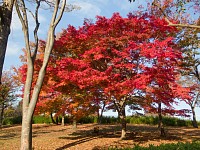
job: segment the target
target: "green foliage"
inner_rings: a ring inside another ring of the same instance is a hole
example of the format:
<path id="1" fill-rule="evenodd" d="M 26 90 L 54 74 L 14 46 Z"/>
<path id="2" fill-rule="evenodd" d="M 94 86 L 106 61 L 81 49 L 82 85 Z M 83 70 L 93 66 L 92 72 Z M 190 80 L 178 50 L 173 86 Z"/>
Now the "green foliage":
<path id="1" fill-rule="evenodd" d="M 188 120 L 185 120 L 177 119 L 177 126 L 192 126 L 192 121 Z"/>
<path id="2" fill-rule="evenodd" d="M 163 117 L 163 124 L 167 126 L 176 126 L 177 125 L 177 121 L 178 119 L 177 118 L 167 117 Z"/>
<path id="3" fill-rule="evenodd" d="M 3 120 L 3 125 L 10 125 L 17 124 L 21 124 L 22 120 L 22 116 L 18 116 L 16 117 L 8 117 Z"/>
<path id="4" fill-rule="evenodd" d="M 98 117 L 94 117 L 93 123 L 98 123 Z"/>
<path id="5" fill-rule="evenodd" d="M 78 123 L 86 124 L 89 123 L 97 123 L 98 121 L 98 117 L 92 116 L 87 116 L 80 118 L 78 121 Z M 101 119 L 101 123 L 104 124 L 114 124 L 118 122 L 118 118 L 113 117 L 103 116 Z"/>
<path id="6" fill-rule="evenodd" d="M 157 124 L 158 120 L 158 118 L 157 117 L 149 116 L 150 117 L 142 116 L 138 117 L 140 116 L 128 116 L 126 120 L 127 120 L 127 123 L 134 124 L 149 124 L 153 125 Z"/>
<path id="7" fill-rule="evenodd" d="M 162 144 L 159 146 L 148 145 L 150 146 L 148 147 L 142 147 L 138 145 L 137 145 L 133 148 L 126 148 L 122 150 L 196 150 L 200 149 L 200 142 L 196 142 L 188 143 L 190 142 L 184 143 L 178 142 L 180 143 L 174 144 L 175 143 L 169 144 Z M 115 150 L 117 149 L 111 148 L 108 150 Z M 119 148 L 118 150 L 120 150 Z"/>
<path id="8" fill-rule="evenodd" d="M 39 124 L 44 123 L 48 124 L 52 123 L 52 122 L 50 117 L 42 116 L 33 116 L 33 118 L 32 123 L 35 124 Z"/>
<path id="9" fill-rule="evenodd" d="M 127 123 L 134 124 L 142 124 L 157 125 L 158 123 L 158 117 L 148 116 L 128 116 L 126 120 L 127 120 Z M 189 120 L 185 120 L 177 118 L 171 117 L 163 117 L 163 124 L 166 126 L 192 126 L 192 122 Z"/>
<path id="10" fill-rule="evenodd" d="M 86 124 L 89 123 L 94 123 L 95 117 L 91 116 L 87 116 L 80 118 L 78 121 L 78 123 Z"/>
<path id="11" fill-rule="evenodd" d="M 158 117 L 148 116 L 128 116 L 126 119 L 127 123 L 134 124 L 142 124 L 157 125 L 158 123 Z M 163 124 L 166 126 L 192 126 L 192 122 L 190 120 L 186 120 L 170 117 L 163 117 Z M 21 124 L 22 118 L 21 116 L 16 116 L 18 117 L 8 117 L 3 120 L 3 125 L 10 125 L 17 124 Z M 51 118 L 46 116 L 34 116 L 33 119 L 32 123 L 34 124 L 47 123 L 47 124 L 52 123 Z M 81 118 L 76 122 L 79 123 L 83 124 L 92 123 L 96 123 L 98 122 L 98 118 L 95 116 L 86 116 Z M 114 117 L 103 116 L 101 119 L 101 123 L 104 124 L 114 124 L 118 123 L 118 118 Z M 71 118 L 70 116 L 65 116 L 65 123 L 69 123 L 68 124 L 72 123 Z M 60 116 L 58 119 L 59 124 L 60 123 L 61 123 L 62 118 Z M 200 126 L 200 122 L 198 122 L 199 127 Z"/>
<path id="12" fill-rule="evenodd" d="M 101 119 L 101 123 L 104 124 L 114 124 L 118 122 L 118 118 L 114 117 L 103 116 Z"/>
<path id="13" fill-rule="evenodd" d="M 66 116 L 64 117 L 64 123 L 70 123 L 70 120 L 71 118 L 69 116 Z M 61 118 L 61 117 L 60 117 Z M 62 119 L 61 119 L 62 120 Z"/>

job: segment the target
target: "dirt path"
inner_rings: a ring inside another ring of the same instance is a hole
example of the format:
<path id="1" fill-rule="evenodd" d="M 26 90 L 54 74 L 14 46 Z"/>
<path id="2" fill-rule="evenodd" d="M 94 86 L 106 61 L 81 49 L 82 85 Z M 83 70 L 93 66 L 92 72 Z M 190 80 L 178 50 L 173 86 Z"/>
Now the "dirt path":
<path id="1" fill-rule="evenodd" d="M 117 125 L 100 125 L 100 130 L 99 134 L 93 133 L 93 128 L 98 125 L 93 124 L 79 125 L 78 126 L 77 130 L 73 130 L 70 125 L 62 126 L 50 125 L 46 125 L 33 125 L 33 144 L 34 150 L 62 150 L 66 149 L 73 150 L 91 150 L 106 149 L 109 147 L 115 147 L 119 148 L 126 147 L 133 147 L 135 143 L 143 146 L 147 146 L 150 144 L 158 145 L 162 143 L 175 143 L 179 141 L 185 141 L 200 140 L 200 129 L 187 128 L 179 127 L 167 127 L 167 136 L 164 138 L 160 138 L 156 126 L 140 125 L 128 125 L 128 135 L 126 140 L 120 140 L 120 127 Z M 0 150 L 18 150 L 20 145 L 20 134 L 21 126 L 16 126 L 12 127 L 0 129 Z"/>

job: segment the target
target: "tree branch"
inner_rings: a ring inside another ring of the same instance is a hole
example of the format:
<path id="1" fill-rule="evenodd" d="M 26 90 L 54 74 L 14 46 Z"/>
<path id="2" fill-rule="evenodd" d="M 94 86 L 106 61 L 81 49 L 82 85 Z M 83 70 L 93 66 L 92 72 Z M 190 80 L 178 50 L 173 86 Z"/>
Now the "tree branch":
<path id="1" fill-rule="evenodd" d="M 64 12 L 66 4 L 66 0 L 63 0 L 62 6 L 60 12 L 60 13 L 55 22 L 54 21 L 54 26 L 58 26 L 57 25 L 60 21 Z"/>
<path id="2" fill-rule="evenodd" d="M 153 1 L 152 5 L 153 5 L 159 8 L 159 9 L 164 16 L 164 19 L 168 22 L 168 26 L 172 26 L 181 27 L 193 28 L 200 29 L 200 26 L 198 25 L 184 24 L 175 24 L 171 22 L 168 18 L 166 14 L 160 5 L 154 1 Z"/>
<path id="3" fill-rule="evenodd" d="M 37 34 L 39 27 L 40 24 L 38 20 L 38 13 L 40 5 L 41 0 L 40 2 L 40 0 L 36 0 L 37 6 L 36 5 L 35 16 L 35 21 L 36 25 L 34 31 L 35 45 L 34 52 L 33 50 L 32 60 L 34 64 L 34 60 L 35 61 L 38 49 L 38 34 Z"/>

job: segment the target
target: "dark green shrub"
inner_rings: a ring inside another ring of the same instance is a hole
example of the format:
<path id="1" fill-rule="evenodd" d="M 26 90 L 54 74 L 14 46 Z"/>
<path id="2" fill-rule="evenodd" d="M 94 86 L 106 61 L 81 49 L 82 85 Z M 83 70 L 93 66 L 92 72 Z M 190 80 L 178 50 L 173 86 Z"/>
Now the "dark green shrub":
<path id="1" fill-rule="evenodd" d="M 148 147 L 142 147 L 137 145 L 133 148 L 118 149 L 114 148 L 110 148 L 109 150 L 199 150 L 200 148 L 200 142 L 184 143 L 180 143 L 180 142 L 176 144 L 172 143 L 173 144 L 162 144 L 159 146 L 148 145 L 150 146 Z"/>
<path id="2" fill-rule="evenodd" d="M 94 117 L 93 123 L 98 123 L 98 117 Z"/>
<path id="3" fill-rule="evenodd" d="M 185 120 L 177 120 L 177 126 L 186 126 L 186 124 Z"/>
<path id="4" fill-rule="evenodd" d="M 94 123 L 94 117 L 92 116 L 85 116 L 87 117 L 83 117 L 78 120 L 78 123 L 86 124 L 90 123 Z"/>
<path id="5" fill-rule="evenodd" d="M 18 117 L 13 117 L 13 118 L 12 121 L 13 119 L 13 124 L 21 124 L 22 122 L 22 116 L 16 116 Z"/>
<path id="6" fill-rule="evenodd" d="M 113 124 L 118 123 L 118 118 L 114 117 L 104 116 L 101 118 L 101 123 L 104 124 Z"/>
<path id="7" fill-rule="evenodd" d="M 17 124 L 21 124 L 22 120 L 22 116 L 18 116 L 16 117 L 8 117 L 3 120 L 3 125 L 10 125 Z"/>
<path id="8" fill-rule="evenodd" d="M 157 117 L 149 116 L 134 116 L 130 117 L 131 116 L 127 117 L 128 119 L 127 118 L 127 123 L 134 124 L 148 124 L 153 125 L 157 124 L 157 119 L 158 121 Z"/>
<path id="9" fill-rule="evenodd" d="M 13 125 L 12 118 L 10 117 L 8 118 L 3 119 L 3 125 Z"/>
<path id="10" fill-rule="evenodd" d="M 157 125 L 158 123 L 158 117 L 156 116 L 157 117 L 151 116 L 128 116 L 126 120 L 127 120 L 127 123 L 134 124 L 142 124 Z M 164 117 L 163 115 L 163 124 L 166 126 L 192 126 L 192 122 L 190 120 L 186 120 L 173 117 Z"/>
<path id="11" fill-rule="evenodd" d="M 68 123 L 69 124 L 70 123 L 70 119 L 72 119 L 68 116 L 65 116 L 64 119 L 64 123 Z"/>
<path id="12" fill-rule="evenodd" d="M 176 118 L 168 117 L 163 117 L 163 124 L 167 126 L 176 126 L 177 119 Z"/>

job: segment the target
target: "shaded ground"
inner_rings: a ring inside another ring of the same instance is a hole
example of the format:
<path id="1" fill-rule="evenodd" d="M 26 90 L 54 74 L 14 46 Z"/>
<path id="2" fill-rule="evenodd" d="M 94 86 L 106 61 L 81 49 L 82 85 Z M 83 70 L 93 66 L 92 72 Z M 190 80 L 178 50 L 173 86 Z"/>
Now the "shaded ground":
<path id="1" fill-rule="evenodd" d="M 78 125 L 77 130 L 73 130 L 70 125 L 63 126 L 49 125 L 42 125 L 33 125 L 33 142 L 34 150 L 62 150 L 66 149 L 73 150 L 91 150 L 108 149 L 108 147 L 115 147 L 119 148 L 126 147 L 132 147 L 136 144 L 143 146 L 148 146 L 149 144 L 158 145 L 162 143 L 175 143 L 179 141 L 183 142 L 184 141 L 200 140 L 200 129 L 189 128 L 179 127 L 167 127 L 167 135 L 164 139 L 159 137 L 159 133 L 156 126 L 140 125 L 128 125 L 128 135 L 126 140 L 120 140 L 120 126 L 116 125 L 95 125 L 97 124 Z M 21 126 L 15 126 L 11 127 L 0 129 L 0 150 L 18 150 L 20 145 L 20 134 Z M 99 126 L 100 131 L 99 134 L 93 133 L 93 128 Z"/>

